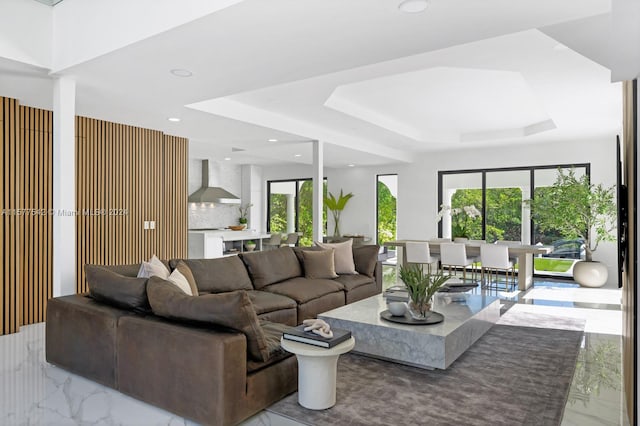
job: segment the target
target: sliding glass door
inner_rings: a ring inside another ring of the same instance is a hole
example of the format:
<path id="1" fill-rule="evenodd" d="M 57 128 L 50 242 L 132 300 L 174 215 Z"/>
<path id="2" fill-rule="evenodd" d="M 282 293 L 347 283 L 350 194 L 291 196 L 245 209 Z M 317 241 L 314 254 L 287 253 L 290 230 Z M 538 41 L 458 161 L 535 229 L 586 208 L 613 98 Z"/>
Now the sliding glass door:
<path id="1" fill-rule="evenodd" d="M 577 177 L 589 174 L 589 164 L 577 164 L 530 167 L 451 171 L 440 171 L 438 175 L 439 181 L 439 203 L 446 212 L 442 217 L 439 227 L 439 236 L 447 238 L 463 237 L 484 240 L 490 243 L 502 240 L 532 244 L 550 245 L 554 247 L 553 253 L 535 259 L 535 272 L 570 277 L 572 265 L 584 256 L 584 247 L 582 241 L 567 238 L 558 230 L 546 229 L 543 233 L 531 219 L 530 212 L 524 201 L 534 198 L 545 191 L 554 183 L 560 169 L 564 170 L 574 167 Z M 464 214 L 473 208 L 477 211 L 475 215 Z"/>

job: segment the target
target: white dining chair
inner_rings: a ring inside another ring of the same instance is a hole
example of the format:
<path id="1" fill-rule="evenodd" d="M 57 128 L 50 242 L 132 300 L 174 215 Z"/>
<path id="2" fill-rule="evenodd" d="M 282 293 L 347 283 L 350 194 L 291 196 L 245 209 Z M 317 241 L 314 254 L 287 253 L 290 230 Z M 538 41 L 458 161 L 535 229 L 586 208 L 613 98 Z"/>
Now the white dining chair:
<path id="1" fill-rule="evenodd" d="M 472 266 L 472 280 L 475 280 L 475 269 L 472 265 L 479 259 L 472 257 L 468 257 L 465 244 L 459 243 L 440 243 L 440 261 L 442 269 L 448 266 L 449 276 L 452 272 L 452 268 L 462 268 L 463 276 L 463 281 L 466 281 L 466 270 L 468 266 Z"/>
<path id="2" fill-rule="evenodd" d="M 509 280 L 509 271 L 511 271 L 511 285 L 515 286 L 515 264 L 509 259 L 508 246 L 499 244 L 483 244 L 480 246 L 481 268 L 481 279 L 483 287 L 491 287 L 491 280 L 494 272 L 496 272 L 496 289 L 498 286 L 497 271 L 505 271 L 505 285 L 508 290 L 510 285 Z M 485 275 L 488 274 L 488 282 L 485 282 Z"/>
<path id="3" fill-rule="evenodd" d="M 517 247 L 522 245 L 522 241 L 512 240 L 498 240 L 494 243 L 500 245 L 505 245 L 508 247 Z M 514 266 L 517 262 L 517 256 L 513 255 L 508 258 L 514 263 Z"/>
<path id="4" fill-rule="evenodd" d="M 428 242 L 424 241 L 407 241 L 405 244 L 405 256 L 407 264 L 427 264 L 428 272 L 431 273 L 431 265 L 436 263 L 436 270 L 438 267 L 439 257 L 431 254 Z"/>

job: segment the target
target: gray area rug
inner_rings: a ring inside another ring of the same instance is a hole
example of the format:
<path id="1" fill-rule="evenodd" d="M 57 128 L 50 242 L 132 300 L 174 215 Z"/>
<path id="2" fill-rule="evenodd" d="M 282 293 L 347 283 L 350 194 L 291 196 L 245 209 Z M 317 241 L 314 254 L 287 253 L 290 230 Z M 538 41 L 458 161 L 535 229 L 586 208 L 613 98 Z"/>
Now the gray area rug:
<path id="1" fill-rule="evenodd" d="M 297 403 L 297 393 L 290 395 L 266 410 L 308 425 L 534 425 L 560 425 L 583 333 L 577 331 L 496 325 L 446 370 L 424 370 L 351 354 L 341 356 L 338 366 L 337 405 L 329 409 L 318 411 L 305 409 Z"/>

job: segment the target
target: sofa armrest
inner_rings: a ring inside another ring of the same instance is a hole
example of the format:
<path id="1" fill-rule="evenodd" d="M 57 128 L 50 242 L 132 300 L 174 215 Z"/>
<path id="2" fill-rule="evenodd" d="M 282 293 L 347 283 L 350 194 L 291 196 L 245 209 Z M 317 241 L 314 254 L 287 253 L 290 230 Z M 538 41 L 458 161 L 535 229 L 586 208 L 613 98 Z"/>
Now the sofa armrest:
<path id="1" fill-rule="evenodd" d="M 377 261 L 376 264 L 374 273 L 374 277 L 377 293 L 381 293 L 382 291 L 383 276 L 382 261 Z"/>
<path id="2" fill-rule="evenodd" d="M 220 331 L 166 321 L 155 317 L 126 317 L 118 323 L 118 368 L 117 373 L 119 390 L 134 397 L 196 421 L 208 424 L 234 424 L 246 416 L 243 402 L 246 397 L 246 359 L 247 349 L 245 336 L 240 333 Z"/>
<path id="3" fill-rule="evenodd" d="M 123 310 L 99 303 L 84 295 L 71 295 L 50 299 L 47 305 L 45 343 L 47 361 L 74 373 L 113 388 L 117 388 L 116 367 L 116 332 L 118 320 L 123 316 L 132 315 L 129 311 Z"/>

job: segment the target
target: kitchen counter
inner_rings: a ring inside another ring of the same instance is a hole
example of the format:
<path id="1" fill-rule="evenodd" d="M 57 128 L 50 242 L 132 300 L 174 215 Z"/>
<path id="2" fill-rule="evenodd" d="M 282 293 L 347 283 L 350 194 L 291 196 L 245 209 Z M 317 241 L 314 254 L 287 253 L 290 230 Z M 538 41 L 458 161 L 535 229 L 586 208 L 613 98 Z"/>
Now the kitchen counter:
<path id="1" fill-rule="evenodd" d="M 246 241 L 253 240 L 256 244 L 256 250 L 262 250 L 262 238 L 270 238 L 270 234 L 250 230 L 242 231 L 235 231 L 227 229 L 190 229 L 188 232 L 189 249 L 188 258 L 215 258 L 235 254 L 246 251 Z"/>

